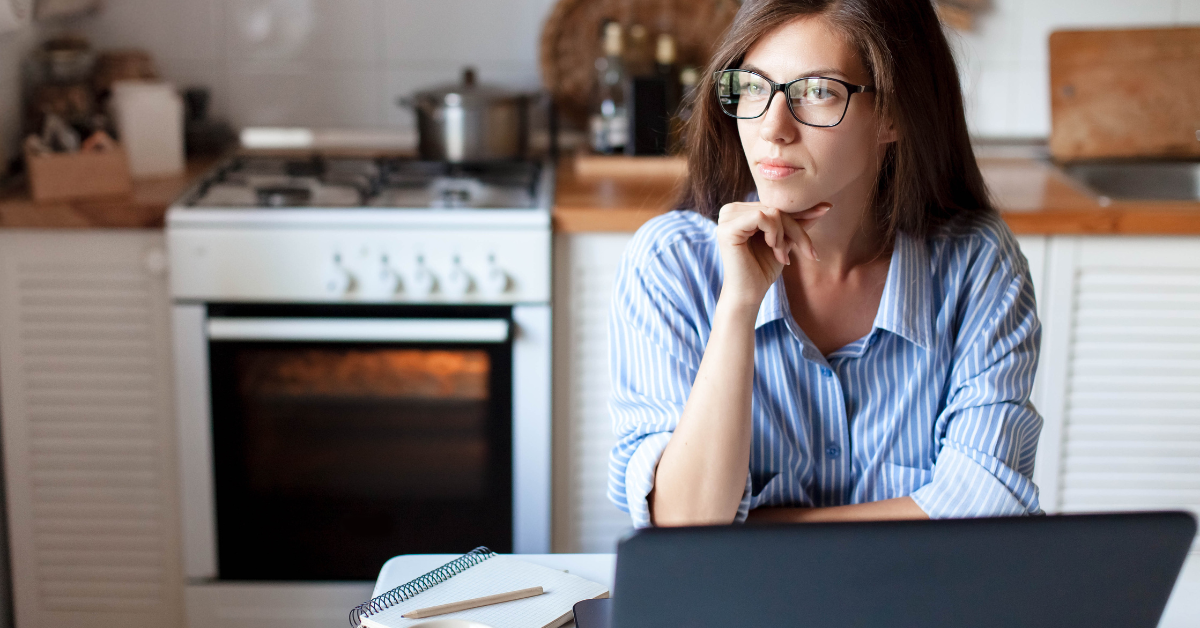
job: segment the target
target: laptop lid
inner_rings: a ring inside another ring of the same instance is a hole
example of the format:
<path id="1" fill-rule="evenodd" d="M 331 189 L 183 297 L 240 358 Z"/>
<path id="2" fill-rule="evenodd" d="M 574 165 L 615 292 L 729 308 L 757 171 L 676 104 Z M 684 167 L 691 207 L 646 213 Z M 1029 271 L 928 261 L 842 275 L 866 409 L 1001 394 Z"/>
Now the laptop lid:
<path id="1" fill-rule="evenodd" d="M 733 626 L 939 628 L 1063 628 L 1069 626 L 1105 626 L 1111 628 L 1155 628 L 1196 533 L 1196 519 L 1184 512 L 1167 512 L 899 522 L 662 528 L 639 530 L 619 543 L 612 609 L 612 628 L 728 628 Z"/>

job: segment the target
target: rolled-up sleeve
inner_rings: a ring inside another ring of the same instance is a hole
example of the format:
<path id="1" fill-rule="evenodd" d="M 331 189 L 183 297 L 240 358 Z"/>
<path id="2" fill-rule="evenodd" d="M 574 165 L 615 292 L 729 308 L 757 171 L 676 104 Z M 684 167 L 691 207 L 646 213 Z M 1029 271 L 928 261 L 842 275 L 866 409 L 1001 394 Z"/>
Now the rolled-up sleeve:
<path id="1" fill-rule="evenodd" d="M 646 497 L 653 488 L 655 470 L 686 403 L 702 357 L 708 326 L 702 314 L 706 297 L 702 287 L 689 282 L 689 265 L 703 264 L 703 260 L 689 259 L 687 248 L 654 241 L 653 225 L 637 235 L 627 248 L 617 273 L 609 322 L 609 356 L 612 387 L 609 405 L 617 441 L 610 455 L 608 496 L 619 508 L 629 513 L 635 526 L 644 527 L 651 523 Z"/>
<path id="2" fill-rule="evenodd" d="M 959 332 L 945 406 L 934 425 L 938 442 L 932 481 L 910 495 L 931 518 L 950 518 L 1040 514 L 1038 490 L 1032 479 L 1036 450 L 1043 420 L 1030 402 L 1040 344 L 1040 328 L 1029 271 L 1023 266 L 1009 271 L 1007 265 L 997 263 L 980 270 L 977 276 L 968 281 L 964 292 L 971 295 L 960 313 Z"/>

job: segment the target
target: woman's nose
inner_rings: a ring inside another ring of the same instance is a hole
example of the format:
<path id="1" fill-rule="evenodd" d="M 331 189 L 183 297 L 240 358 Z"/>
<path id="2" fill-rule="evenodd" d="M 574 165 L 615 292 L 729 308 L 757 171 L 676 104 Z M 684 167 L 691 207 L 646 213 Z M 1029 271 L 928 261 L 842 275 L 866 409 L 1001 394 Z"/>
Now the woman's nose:
<path id="1" fill-rule="evenodd" d="M 792 115 L 787 102 L 786 94 L 781 92 L 775 94 L 762 118 L 762 123 L 760 127 L 760 136 L 763 140 L 774 143 L 793 143 L 799 138 L 799 124 Z"/>

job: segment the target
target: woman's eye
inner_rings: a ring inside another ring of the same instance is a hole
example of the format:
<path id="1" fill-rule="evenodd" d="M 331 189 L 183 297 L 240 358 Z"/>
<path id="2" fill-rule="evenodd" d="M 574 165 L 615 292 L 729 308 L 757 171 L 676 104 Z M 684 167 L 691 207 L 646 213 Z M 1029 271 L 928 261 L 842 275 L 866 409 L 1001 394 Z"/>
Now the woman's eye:
<path id="1" fill-rule="evenodd" d="M 754 83 L 743 83 L 740 89 L 741 92 L 748 95 L 760 95 L 762 91 L 760 84 Z"/>
<path id="2" fill-rule="evenodd" d="M 805 91 L 805 99 L 810 100 L 818 101 L 827 99 L 833 96 L 832 92 L 828 88 L 819 86 L 814 86 Z"/>

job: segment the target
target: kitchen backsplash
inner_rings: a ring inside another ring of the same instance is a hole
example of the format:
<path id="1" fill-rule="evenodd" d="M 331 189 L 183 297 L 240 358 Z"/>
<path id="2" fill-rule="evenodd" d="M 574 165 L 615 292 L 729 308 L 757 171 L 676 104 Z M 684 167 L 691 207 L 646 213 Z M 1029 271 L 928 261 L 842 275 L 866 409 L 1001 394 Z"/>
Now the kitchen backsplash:
<path id="1" fill-rule="evenodd" d="M 290 124 L 322 126 L 411 126 L 412 116 L 394 105 L 395 98 L 438 82 L 454 80 L 463 65 L 477 66 L 481 79 L 530 89 L 539 85 L 537 53 L 541 26 L 555 0 L 106 0 L 103 14 L 80 22 L 98 47 L 143 47 L 153 52 L 164 75 L 181 86 L 203 84 L 213 88 L 213 113 L 227 116 L 237 125 Z M 1045 137 L 1049 131 L 1047 36 L 1053 29 L 1200 23 L 1200 0 L 995 0 L 973 32 L 954 36 L 967 92 L 969 120 L 974 134 L 986 137 Z M 0 35 L 0 140 L 7 151 L 14 151 L 18 104 L 18 62 L 27 33 Z"/>
<path id="2" fill-rule="evenodd" d="M 105 12 L 86 30 L 97 46 L 139 46 L 151 50 L 165 75 L 181 85 L 204 84 L 214 88 L 214 113 L 228 115 L 236 125 L 298 124 L 320 126 L 412 125 L 412 117 L 394 105 L 396 97 L 433 84 L 457 80 L 463 65 L 476 65 L 481 81 L 505 83 L 520 88 L 538 88 L 537 50 L 541 26 L 555 0 L 107 0 Z"/>
<path id="3" fill-rule="evenodd" d="M 17 31 L 0 33 L 0 180 L 10 158 L 14 154 L 19 143 L 21 120 L 20 108 L 21 62 L 33 39 L 33 27 L 26 27 Z"/>

